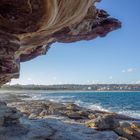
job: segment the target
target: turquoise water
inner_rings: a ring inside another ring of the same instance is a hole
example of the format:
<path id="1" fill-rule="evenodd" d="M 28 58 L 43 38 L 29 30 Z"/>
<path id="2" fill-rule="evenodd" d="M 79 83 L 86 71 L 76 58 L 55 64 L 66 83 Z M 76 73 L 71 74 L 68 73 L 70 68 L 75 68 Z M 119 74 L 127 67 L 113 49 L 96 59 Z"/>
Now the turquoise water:
<path id="1" fill-rule="evenodd" d="M 32 93 L 31 95 L 32 99 L 36 100 L 41 99 L 49 100 L 57 102 L 64 102 L 62 103 L 72 102 L 84 107 L 86 107 L 95 110 L 99 110 L 116 112 L 122 114 L 128 115 L 133 117 L 140 118 L 140 92 L 53 92 L 49 93 L 44 91 L 40 93 Z"/>

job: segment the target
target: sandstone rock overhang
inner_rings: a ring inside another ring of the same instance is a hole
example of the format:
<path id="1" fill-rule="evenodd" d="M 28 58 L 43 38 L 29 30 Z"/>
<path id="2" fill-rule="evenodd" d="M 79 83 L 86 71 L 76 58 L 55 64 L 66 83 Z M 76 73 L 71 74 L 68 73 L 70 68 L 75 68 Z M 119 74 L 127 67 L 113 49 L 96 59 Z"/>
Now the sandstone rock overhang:
<path id="1" fill-rule="evenodd" d="M 8 82 L 13 78 L 18 78 L 20 70 L 20 62 L 28 61 L 40 55 L 46 54 L 52 43 L 57 42 L 61 42 L 66 43 L 78 41 L 83 40 L 89 40 L 94 39 L 97 37 L 104 37 L 108 33 L 121 27 L 121 22 L 114 18 L 111 18 L 109 14 L 105 11 L 96 8 L 95 3 L 101 0 L 1 0 L 0 5 L 0 86 Z"/>

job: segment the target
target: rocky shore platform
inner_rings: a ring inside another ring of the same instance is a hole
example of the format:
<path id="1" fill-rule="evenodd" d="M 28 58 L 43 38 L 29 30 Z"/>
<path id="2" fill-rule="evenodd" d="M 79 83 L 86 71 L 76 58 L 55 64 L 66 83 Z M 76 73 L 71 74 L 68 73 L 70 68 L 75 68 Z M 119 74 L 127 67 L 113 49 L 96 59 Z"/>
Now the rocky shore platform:
<path id="1" fill-rule="evenodd" d="M 15 94 L 1 94 L 0 99 L 0 140 L 140 140 L 140 120 L 127 116 L 114 113 L 97 110 L 92 110 L 85 108 L 79 106 L 73 103 L 60 103 L 43 100 L 32 100 L 27 96 Z"/>

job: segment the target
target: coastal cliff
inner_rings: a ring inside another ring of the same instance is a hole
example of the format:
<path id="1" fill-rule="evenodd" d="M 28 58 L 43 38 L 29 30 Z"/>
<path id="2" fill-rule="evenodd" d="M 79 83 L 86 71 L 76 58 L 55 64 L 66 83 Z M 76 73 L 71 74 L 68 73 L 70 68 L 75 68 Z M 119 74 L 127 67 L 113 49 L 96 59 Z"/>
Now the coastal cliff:
<path id="1" fill-rule="evenodd" d="M 66 43 L 78 41 L 83 40 L 89 40 L 94 39 L 97 37 L 104 37 L 108 33 L 121 27 L 121 22 L 116 19 L 110 17 L 110 15 L 105 11 L 101 9 L 97 9 L 95 5 L 96 2 L 100 2 L 100 0 L 40 0 L 1 0 L 0 5 L 0 86 L 8 82 L 13 78 L 18 78 L 20 74 L 20 62 L 28 61 L 40 55 L 46 54 L 52 43 L 57 42 L 61 42 Z"/>

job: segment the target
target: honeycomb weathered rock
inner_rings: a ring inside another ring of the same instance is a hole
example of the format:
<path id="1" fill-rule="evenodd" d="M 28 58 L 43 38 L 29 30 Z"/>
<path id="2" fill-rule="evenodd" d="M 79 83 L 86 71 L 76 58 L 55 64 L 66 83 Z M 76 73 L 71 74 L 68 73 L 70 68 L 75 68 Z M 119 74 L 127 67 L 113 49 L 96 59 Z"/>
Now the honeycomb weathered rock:
<path id="1" fill-rule="evenodd" d="M 88 40 L 93 39 L 99 36 L 103 37 L 109 32 L 121 27 L 121 23 L 116 19 L 112 18 L 103 10 L 96 9 L 95 4 L 98 0 L 37 0 L 1 0 L 0 5 L 0 85 L 5 84 L 13 78 L 18 78 L 20 69 L 20 62 L 28 61 L 40 55 L 45 54 L 48 50 L 51 44 L 55 42 L 62 42 L 66 43 L 73 42 L 81 40 Z"/>

